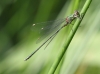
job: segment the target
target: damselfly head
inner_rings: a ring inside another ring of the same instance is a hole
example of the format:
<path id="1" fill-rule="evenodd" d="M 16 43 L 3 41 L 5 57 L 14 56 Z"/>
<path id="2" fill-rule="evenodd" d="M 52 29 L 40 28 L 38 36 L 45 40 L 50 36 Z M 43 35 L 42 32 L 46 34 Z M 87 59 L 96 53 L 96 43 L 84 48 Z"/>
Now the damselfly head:
<path id="1" fill-rule="evenodd" d="M 75 17 L 81 19 L 80 13 L 77 11 L 75 11 L 73 15 L 73 17 Z"/>

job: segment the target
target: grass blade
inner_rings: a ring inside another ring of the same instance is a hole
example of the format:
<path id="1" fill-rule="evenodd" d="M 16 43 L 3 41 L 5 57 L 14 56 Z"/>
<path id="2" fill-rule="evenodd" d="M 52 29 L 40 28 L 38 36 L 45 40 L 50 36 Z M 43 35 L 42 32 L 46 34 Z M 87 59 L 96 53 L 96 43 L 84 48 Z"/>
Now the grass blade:
<path id="1" fill-rule="evenodd" d="M 73 27 L 73 32 L 71 31 L 68 37 L 68 39 L 66 43 L 65 42 L 65 47 L 62 49 L 58 55 L 58 56 L 54 63 L 49 71 L 49 73 L 47 74 L 55 74 L 53 73 L 57 70 L 56 69 L 58 66 L 66 51 L 72 39 L 75 34 L 75 33 L 77 30 L 82 20 L 77 19 Z M 93 0 L 86 0 L 86 1 L 81 11 L 82 17 L 83 18 L 86 12 L 90 5 L 92 1 Z"/>

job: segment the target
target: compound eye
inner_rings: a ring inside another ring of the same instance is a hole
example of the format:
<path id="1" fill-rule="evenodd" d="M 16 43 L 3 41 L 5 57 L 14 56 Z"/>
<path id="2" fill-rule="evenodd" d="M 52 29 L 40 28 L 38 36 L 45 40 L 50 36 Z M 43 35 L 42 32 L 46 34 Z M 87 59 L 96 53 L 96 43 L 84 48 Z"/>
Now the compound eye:
<path id="1" fill-rule="evenodd" d="M 80 15 L 78 11 L 75 11 L 74 16 L 75 17 L 79 17 Z"/>

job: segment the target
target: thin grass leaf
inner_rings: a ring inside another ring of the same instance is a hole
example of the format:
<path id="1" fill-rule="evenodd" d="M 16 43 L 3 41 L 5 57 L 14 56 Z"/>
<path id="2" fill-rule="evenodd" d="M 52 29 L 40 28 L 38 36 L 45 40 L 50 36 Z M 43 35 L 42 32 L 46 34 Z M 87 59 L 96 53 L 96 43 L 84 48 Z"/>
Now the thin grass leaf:
<path id="1" fill-rule="evenodd" d="M 65 42 L 65 47 L 62 49 L 58 55 L 58 56 L 51 68 L 48 73 L 49 74 L 54 74 L 58 66 L 66 51 L 70 43 L 78 28 L 82 20 L 78 20 L 80 19 L 76 20 L 76 21 L 73 27 L 73 32 L 71 31 L 68 37 L 68 39 L 66 43 Z M 90 5 L 92 1 L 93 0 L 86 0 L 86 1 L 81 11 L 82 17 L 83 18 L 86 12 Z"/>

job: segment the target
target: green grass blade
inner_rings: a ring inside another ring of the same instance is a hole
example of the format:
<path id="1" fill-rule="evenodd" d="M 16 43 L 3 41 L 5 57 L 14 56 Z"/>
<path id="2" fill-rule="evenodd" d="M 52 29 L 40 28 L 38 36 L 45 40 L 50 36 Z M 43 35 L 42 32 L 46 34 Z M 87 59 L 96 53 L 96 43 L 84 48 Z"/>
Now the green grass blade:
<path id="1" fill-rule="evenodd" d="M 71 31 L 68 37 L 68 39 L 66 43 L 65 42 L 65 47 L 62 49 L 58 55 L 58 56 L 54 63 L 49 71 L 49 73 L 47 74 L 54 74 L 55 71 L 58 66 L 66 51 L 72 39 L 75 34 L 75 33 L 77 30 L 82 20 L 77 19 L 73 27 L 73 31 Z M 93 0 L 86 0 L 85 5 L 83 7 L 81 11 L 82 17 L 84 17 L 84 16 L 92 1 Z"/>

